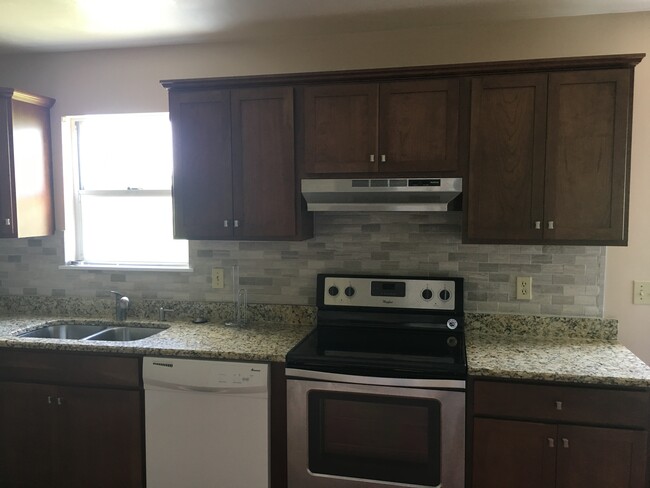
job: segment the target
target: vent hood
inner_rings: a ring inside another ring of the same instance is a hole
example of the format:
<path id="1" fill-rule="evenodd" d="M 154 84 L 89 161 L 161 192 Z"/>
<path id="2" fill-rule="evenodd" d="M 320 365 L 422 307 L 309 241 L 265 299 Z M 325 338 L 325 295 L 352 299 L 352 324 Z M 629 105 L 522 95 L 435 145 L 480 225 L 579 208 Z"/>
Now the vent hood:
<path id="1" fill-rule="evenodd" d="M 300 185 L 309 211 L 387 211 L 424 212 L 459 210 L 462 185 L 462 178 L 375 178 L 371 179 L 303 179 Z"/>

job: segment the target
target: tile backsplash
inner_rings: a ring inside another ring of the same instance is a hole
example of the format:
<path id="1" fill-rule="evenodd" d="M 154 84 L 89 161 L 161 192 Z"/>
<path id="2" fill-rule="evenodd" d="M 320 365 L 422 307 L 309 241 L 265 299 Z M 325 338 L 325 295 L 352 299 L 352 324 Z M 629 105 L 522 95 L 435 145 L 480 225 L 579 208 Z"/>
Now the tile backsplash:
<path id="1" fill-rule="evenodd" d="M 99 271 L 59 269 L 64 260 L 62 233 L 46 238 L 0 240 L 0 295 L 16 295 L 62 297 L 108 297 L 108 290 L 116 289 L 133 299 L 232 302 L 232 265 L 239 265 L 240 285 L 247 289 L 250 303 L 309 305 L 315 304 L 315 277 L 318 272 L 427 276 L 459 276 L 465 278 L 465 309 L 471 312 L 485 312 L 602 317 L 606 248 L 586 246 L 500 245 L 470 245 L 461 243 L 461 213 L 327 213 L 315 215 L 314 239 L 298 242 L 190 241 L 190 263 L 194 272 Z M 532 301 L 516 301 L 515 296 L 516 276 L 532 276 Z M 226 286 L 222 289 L 211 289 L 211 270 L 214 266 L 224 268 Z"/>

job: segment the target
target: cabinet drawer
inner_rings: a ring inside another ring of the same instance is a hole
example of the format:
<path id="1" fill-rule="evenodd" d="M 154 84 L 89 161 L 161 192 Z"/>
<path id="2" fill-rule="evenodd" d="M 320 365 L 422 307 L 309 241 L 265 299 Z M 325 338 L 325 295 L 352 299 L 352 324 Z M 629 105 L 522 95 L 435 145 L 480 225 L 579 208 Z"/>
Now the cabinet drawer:
<path id="1" fill-rule="evenodd" d="M 475 381 L 474 386 L 474 415 L 566 422 L 587 423 L 643 428 L 647 426 L 650 413 L 648 393 L 640 391 L 616 390 L 576 387 L 507 383 L 503 382 Z"/>
<path id="2" fill-rule="evenodd" d="M 119 357 L 61 352 L 12 350 L 0 350 L 0 379 L 6 381 L 37 382 L 87 386 L 106 386 L 132 388 L 139 388 L 141 383 L 140 364 L 139 358 L 133 357 Z"/>

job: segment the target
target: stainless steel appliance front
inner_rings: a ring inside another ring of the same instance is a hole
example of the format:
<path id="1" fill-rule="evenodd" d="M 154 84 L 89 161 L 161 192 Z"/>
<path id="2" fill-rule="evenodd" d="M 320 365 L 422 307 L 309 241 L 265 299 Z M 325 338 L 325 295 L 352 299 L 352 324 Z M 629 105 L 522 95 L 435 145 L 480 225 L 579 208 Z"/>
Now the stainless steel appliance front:
<path id="1" fill-rule="evenodd" d="M 415 379 L 368 377 L 308 370 L 287 369 L 288 421 L 288 488 L 357 488 L 420 487 L 463 488 L 465 465 L 465 382 L 461 380 L 439 379 Z"/>

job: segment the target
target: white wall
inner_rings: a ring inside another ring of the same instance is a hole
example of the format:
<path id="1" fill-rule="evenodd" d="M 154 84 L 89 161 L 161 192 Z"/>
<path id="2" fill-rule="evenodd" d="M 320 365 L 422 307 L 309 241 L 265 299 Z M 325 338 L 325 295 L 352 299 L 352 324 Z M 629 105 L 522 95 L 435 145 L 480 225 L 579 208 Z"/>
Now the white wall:
<path id="1" fill-rule="evenodd" d="M 640 52 L 650 52 L 650 14 L 643 13 L 467 25 L 368 33 L 232 44 L 181 46 L 76 53 L 11 56 L 0 57 L 0 85 L 18 87 L 57 98 L 52 121 L 64 115 L 166 110 L 166 94 L 157 81 L 161 79 L 228 76 L 254 74 L 435 64 Z M 644 60 L 636 70 L 629 247 L 608 249 L 605 316 L 620 319 L 620 337 L 623 343 L 650 364 L 650 306 L 632 306 L 632 279 L 650 280 L 650 218 L 643 213 L 650 210 L 650 165 L 647 161 L 650 152 L 650 60 Z M 54 125 L 55 184 L 60 195 L 61 182 L 60 127 Z M 62 209 L 57 209 L 58 222 L 62 222 Z"/>

